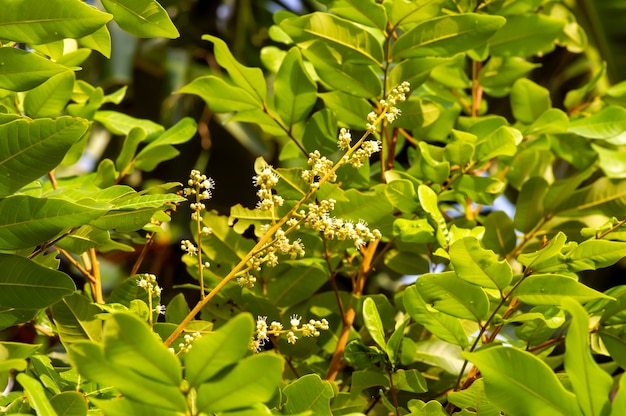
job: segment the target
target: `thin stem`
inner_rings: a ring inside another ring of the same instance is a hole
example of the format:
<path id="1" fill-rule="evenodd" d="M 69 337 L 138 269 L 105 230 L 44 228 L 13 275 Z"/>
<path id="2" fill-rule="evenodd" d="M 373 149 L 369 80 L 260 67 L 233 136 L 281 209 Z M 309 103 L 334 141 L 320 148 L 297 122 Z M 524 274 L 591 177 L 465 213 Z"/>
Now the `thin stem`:
<path id="1" fill-rule="evenodd" d="M 130 276 L 133 276 L 137 274 L 140 267 L 147 254 L 149 246 L 151 245 L 154 239 L 156 233 L 155 232 L 148 234 L 148 238 L 146 242 L 143 247 L 141 252 L 133 266 L 131 270 Z"/>
<path id="2" fill-rule="evenodd" d="M 91 264 L 91 270 L 94 280 L 91 284 L 95 303 L 105 304 L 104 299 L 102 291 L 102 284 L 100 272 L 99 262 L 97 258 L 97 254 L 95 248 L 91 248 L 88 250 Z"/>
<path id="3" fill-rule="evenodd" d="M 57 249 L 60 254 L 64 256 L 67 260 L 69 262 L 76 268 L 80 271 L 79 272 L 87 278 L 91 284 L 95 283 L 96 279 L 91 273 L 87 270 L 77 261 L 66 251 L 62 249 L 58 248 Z"/>
<path id="4" fill-rule="evenodd" d="M 368 275 L 372 269 L 372 261 L 379 241 L 375 240 L 370 242 L 367 247 L 362 250 L 363 260 L 359 268 L 358 274 L 354 282 L 353 291 L 354 296 L 350 298 L 350 302 L 342 320 L 342 327 L 333 356 L 325 379 L 331 381 L 335 380 L 341 368 L 343 356 L 349 337 L 350 331 L 356 317 L 356 313 L 352 299 L 362 295 L 366 280 Z"/>

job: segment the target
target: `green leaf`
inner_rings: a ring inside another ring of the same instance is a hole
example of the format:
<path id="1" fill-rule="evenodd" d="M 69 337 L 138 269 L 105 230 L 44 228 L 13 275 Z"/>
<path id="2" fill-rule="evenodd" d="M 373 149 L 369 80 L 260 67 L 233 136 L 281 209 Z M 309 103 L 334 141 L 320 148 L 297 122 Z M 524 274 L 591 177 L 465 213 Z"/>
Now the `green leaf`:
<path id="1" fill-rule="evenodd" d="M 568 254 L 567 259 L 568 268 L 574 272 L 585 270 L 594 270 L 611 266 L 626 256 L 626 243 L 622 242 L 592 239 L 581 243 Z"/>
<path id="2" fill-rule="evenodd" d="M 531 135 L 550 134 L 565 133 L 568 131 L 569 119 L 561 109 L 551 108 L 542 113 L 530 126 L 523 131 L 523 134 L 527 136 Z"/>
<path id="3" fill-rule="evenodd" d="M 273 305 L 284 307 L 292 306 L 306 300 L 321 287 L 328 282 L 328 274 L 327 265 L 324 260 L 316 258 L 307 258 L 300 260 L 282 260 L 273 270 L 267 286 L 267 296 Z"/>
<path id="4" fill-rule="evenodd" d="M 103 5 L 107 11 L 113 14 L 115 21 L 123 30 L 135 36 L 143 38 L 160 37 L 165 37 L 171 39 L 179 38 L 180 34 L 161 5 L 155 0 L 102 0 Z"/>
<path id="5" fill-rule="evenodd" d="M 501 28 L 489 41 L 490 52 L 495 56 L 515 56 L 524 58 L 530 56 L 548 52 L 554 49 L 556 42 L 565 25 L 565 20 L 557 19 L 541 14 L 529 13 L 530 14 L 515 15 L 507 16 L 505 24 Z M 528 28 L 533 28 L 533 30 L 528 30 Z"/>
<path id="6" fill-rule="evenodd" d="M 319 150 L 321 154 L 331 154 L 337 150 L 337 121 L 333 112 L 328 109 L 323 109 L 314 113 L 308 120 L 302 138 L 302 144 L 310 153 L 315 150 Z M 301 173 L 299 170 L 300 178 L 295 180 L 302 182 Z M 297 189 L 306 189 L 302 184 Z M 306 193 L 302 193 L 297 199 L 301 198 Z M 277 189 L 280 195 L 283 194 Z M 279 181 L 278 187 L 282 181 Z"/>
<path id="7" fill-rule="evenodd" d="M 424 243 L 433 242 L 435 239 L 435 230 L 430 224 L 427 219 L 422 219 L 412 220 L 399 218 L 394 221 L 393 228 L 393 235 L 399 238 L 402 242 L 413 243 Z"/>
<path id="8" fill-rule="evenodd" d="M 598 155 L 600 167 L 608 178 L 614 178 L 621 179 L 626 178 L 626 155 L 623 151 L 617 150 L 610 150 L 603 147 L 592 144 L 592 148 Z"/>
<path id="9" fill-rule="evenodd" d="M 371 111 L 371 107 L 364 98 L 355 97 L 339 91 L 331 91 L 318 94 L 327 108 L 333 111 L 337 119 L 344 125 L 350 128 L 358 129 L 362 129 L 366 122 L 367 114 Z"/>
<path id="10" fill-rule="evenodd" d="M 174 149 L 172 145 L 184 143 L 190 140 L 196 132 L 197 128 L 196 122 L 191 117 L 185 117 L 158 137 L 149 143 L 139 152 L 135 158 L 135 166 L 140 169 L 145 170 L 152 170 L 147 169 L 163 161 L 168 160 L 161 155 L 162 152 L 172 149 L 178 154 L 178 151 Z"/>
<path id="11" fill-rule="evenodd" d="M 57 414 L 65 416 L 84 416 L 88 414 L 88 403 L 85 395 L 76 391 L 64 391 L 54 396 L 50 399 L 50 403 L 57 413 Z"/>
<path id="12" fill-rule="evenodd" d="M 58 117 L 62 112 L 72 95 L 75 78 L 74 71 L 65 71 L 56 75 L 37 87 L 27 92 L 24 98 L 24 107 L 25 113 L 31 118 Z"/>
<path id="13" fill-rule="evenodd" d="M 364 65 L 360 63 L 344 62 L 341 58 L 336 56 L 332 47 L 325 43 L 319 42 L 310 46 L 302 51 L 307 60 L 314 65 L 316 74 L 318 75 L 321 81 L 329 86 L 333 89 L 347 93 L 354 96 L 367 98 L 380 96 L 382 89 L 382 82 L 379 73 L 374 66 Z"/>
<path id="14" fill-rule="evenodd" d="M 80 37 L 79 41 L 82 46 L 92 49 L 101 53 L 107 59 L 111 57 L 111 36 L 108 27 L 104 26 L 89 35 L 81 38 Z"/>
<path id="15" fill-rule="evenodd" d="M 526 78 L 523 78 L 516 81 L 512 86 L 510 98 L 513 115 L 519 121 L 523 123 L 530 124 L 534 123 L 543 113 L 551 108 L 551 100 L 549 91 L 545 88 Z"/>
<path id="16" fill-rule="evenodd" d="M 123 173 L 129 173 L 132 160 L 134 158 L 138 145 L 146 139 L 146 131 L 138 126 L 130 130 L 123 143 L 122 148 L 115 162 L 116 171 Z"/>
<path id="17" fill-rule="evenodd" d="M 293 40 L 297 44 L 304 48 L 321 41 L 341 56 L 344 62 L 354 62 L 381 65 L 383 60 L 383 51 L 380 40 L 370 33 L 351 21 L 323 12 L 316 12 L 302 16 L 285 19 L 278 24 Z"/>
<path id="18" fill-rule="evenodd" d="M 385 194 L 394 207 L 405 213 L 410 213 L 415 212 L 420 208 L 415 189 L 413 184 L 411 181 L 403 179 L 397 179 L 388 183 L 385 189 Z"/>
<path id="19" fill-rule="evenodd" d="M 103 322 L 95 316 L 102 311 L 91 303 L 91 301 L 81 294 L 75 293 L 71 295 L 63 297 L 60 302 L 53 305 L 52 310 L 52 316 L 57 328 L 58 334 L 62 342 L 65 346 L 80 341 L 89 340 L 95 342 L 101 341 Z"/>
<path id="20" fill-rule="evenodd" d="M 261 354 L 245 358 L 230 371 L 213 381 L 201 384 L 198 390 L 197 408 L 199 412 L 214 413 L 251 406 L 269 401 L 273 397 L 282 381 L 283 361 L 278 355 Z"/>
<path id="21" fill-rule="evenodd" d="M 133 345 L 137 348 L 147 347 L 147 351 L 161 349 L 172 356 L 164 363 L 160 363 L 157 357 L 144 356 L 139 361 L 121 365 L 114 362 L 106 355 L 106 351 L 99 345 L 84 341 L 69 346 L 68 351 L 70 361 L 80 374 L 89 380 L 107 386 L 113 386 L 131 401 L 146 404 L 157 410 L 167 409 L 171 413 L 173 411 L 185 413 L 187 406 L 179 385 L 168 384 L 165 379 L 146 377 L 143 373 L 146 369 L 138 367 L 137 363 L 147 364 L 149 368 L 154 368 L 175 360 L 177 365 L 180 366 L 175 356 L 164 347 L 138 318 L 133 317 L 136 323 L 144 325 L 145 329 L 139 334 L 142 340 L 141 342 L 129 339 L 128 343 Z M 135 334 L 131 332 L 123 336 L 132 338 Z M 121 341 L 118 337 L 113 334 L 116 339 L 110 341 L 114 343 Z M 119 349 L 115 345 L 112 349 Z M 157 369 L 154 373 L 160 373 Z M 121 342 L 119 346 L 125 344 Z M 133 357 L 137 353 L 133 352 Z M 123 314 L 119 313 L 112 316 Z"/>
<path id="22" fill-rule="evenodd" d="M 454 189 L 462 194 L 474 202 L 487 205 L 492 205 L 497 197 L 504 192 L 506 185 L 504 182 L 495 177 L 484 177 L 465 174 L 454 184 Z"/>
<path id="23" fill-rule="evenodd" d="M 90 34 L 103 27 L 113 17 L 107 13 L 101 12 L 95 8 L 77 0 L 49 0 L 44 3 L 25 0 L 3 0 L 3 12 L 0 18 L 0 38 L 33 45 L 39 45 L 67 38 L 77 39 Z"/>
<path id="24" fill-rule="evenodd" d="M 131 368 L 138 374 L 147 379 L 158 380 L 164 384 L 178 386 L 182 380 L 182 374 L 179 361 L 163 344 L 150 329 L 147 324 L 134 315 L 126 313 L 116 313 L 106 320 L 104 328 L 104 352 L 106 357 L 112 365 Z"/>
<path id="25" fill-rule="evenodd" d="M 581 217 L 586 215 L 599 214 L 611 217 L 622 217 L 626 206 L 626 181 L 614 180 L 605 177 L 601 177 L 590 185 L 583 187 L 565 195 L 553 209 L 554 212 L 560 216 L 575 217 Z"/>
<path id="26" fill-rule="evenodd" d="M 375 303 L 373 299 L 367 296 L 363 303 L 363 317 L 364 323 L 371 337 L 382 350 L 386 350 L 386 343 L 383 325 Z"/>
<path id="27" fill-rule="evenodd" d="M 406 310 L 416 322 L 422 325 L 434 335 L 442 340 L 465 348 L 470 344 L 467 336 L 459 319 L 435 310 L 427 305 L 421 296 L 416 286 L 412 285 L 405 290 L 403 296 L 403 303 Z"/>
<path id="28" fill-rule="evenodd" d="M 569 298 L 563 298 L 562 305 L 571 315 L 571 322 L 566 335 L 564 366 L 572 385 L 574 393 L 582 411 L 586 415 L 603 415 L 609 412 L 610 404 L 609 397 L 613 384 L 612 377 L 599 367 L 591 355 L 589 341 L 589 317 L 583 307 L 577 302 Z"/>
<path id="29" fill-rule="evenodd" d="M 295 381 L 284 388 L 283 393 L 286 398 L 286 403 L 284 408 L 287 414 L 298 414 L 304 412 L 309 411 L 316 415 L 332 416 L 330 405 L 330 401 L 335 395 L 335 390 L 329 381 L 323 380 L 316 374 L 308 374 L 299 378 Z"/>
<path id="30" fill-rule="evenodd" d="M 480 322 L 488 317 L 489 309 L 489 300 L 485 292 L 479 287 L 466 282 L 458 278 L 454 272 L 450 271 L 437 274 L 426 274 L 419 277 L 416 282 L 415 286 L 419 292 L 423 300 L 437 310 L 459 318 L 472 320 L 476 322 Z"/>
<path id="31" fill-rule="evenodd" d="M 464 352 L 463 355 L 479 369 L 483 377 L 488 400 L 495 404 L 508 415 L 514 416 L 531 415 L 556 415 L 571 416 L 582 415 L 576 401 L 576 396 L 564 388 L 548 365 L 532 354 L 512 347 L 495 346 L 470 353 Z"/>
<path id="32" fill-rule="evenodd" d="M 514 156 L 517 152 L 517 144 L 522 141 L 522 135 L 518 130 L 507 126 L 501 126 L 491 133 L 485 136 L 480 138 L 476 141 L 475 154 L 475 159 L 478 161 L 487 161 L 498 156 Z"/>
<path id="33" fill-rule="evenodd" d="M 57 166 L 74 143 L 78 141 L 86 132 L 89 126 L 87 120 L 71 117 L 61 117 L 55 120 L 47 119 L 30 120 L 26 119 L 19 119 L 0 125 L 0 176 L 2 180 L 0 184 L 0 197 L 11 194 L 31 182 L 46 174 Z"/>
<path id="34" fill-rule="evenodd" d="M 294 47 L 288 52 L 283 61 L 274 81 L 274 99 L 277 112 L 289 130 L 295 124 L 305 119 L 312 109 L 317 99 L 317 86 L 305 70 L 300 51 Z"/>
<path id="35" fill-rule="evenodd" d="M 43 83 L 53 76 L 68 70 L 67 68 L 44 58 L 33 52 L 27 52 L 19 49 L 8 47 L 0 47 L 0 88 L 18 92 L 26 91 L 35 88 Z"/>
<path id="36" fill-rule="evenodd" d="M 533 63 L 521 58 L 515 57 L 509 57 L 491 56 L 480 72 L 478 80 L 483 87 L 487 89 L 500 89 L 510 87 L 515 81 L 529 73 L 540 65 Z"/>
<path id="37" fill-rule="evenodd" d="M 420 23 L 412 29 L 401 35 L 392 47 L 392 53 L 395 58 L 407 58 L 431 56 L 444 57 L 449 57 L 461 52 L 479 47 L 498 31 L 501 26 L 505 24 L 506 20 L 500 16 L 493 16 L 481 14 L 467 13 L 463 14 L 437 17 Z"/>
<path id="38" fill-rule="evenodd" d="M 211 110 L 217 113 L 226 113 L 257 108 L 262 108 L 262 101 L 257 97 L 248 92 L 246 89 L 231 85 L 225 80 L 212 76 L 196 77 L 192 82 L 180 89 L 178 93 L 198 95 L 205 101 Z"/>
<path id="39" fill-rule="evenodd" d="M 501 414 L 500 409 L 485 396 L 484 379 L 478 379 L 473 382 L 469 388 L 463 390 L 452 392 L 448 394 L 448 400 L 461 409 L 468 408 L 476 409 L 476 414 L 487 416 L 500 416 Z"/>
<path id="40" fill-rule="evenodd" d="M 386 11 L 383 5 L 378 3 L 374 0 L 322 0 L 321 2 L 328 5 L 330 11 L 337 15 L 352 21 L 368 26 L 377 28 L 383 31 L 386 29 L 387 21 Z"/>
<path id="41" fill-rule="evenodd" d="M 450 260 L 458 277 L 468 282 L 482 287 L 502 290 L 508 286 L 512 280 L 513 274 L 511 267 L 506 260 L 498 261 L 498 258 L 493 251 L 482 248 L 479 241 L 473 237 L 468 237 L 455 241 L 449 248 Z"/>
<path id="42" fill-rule="evenodd" d="M 104 125 L 108 130 L 117 135 L 127 136 L 133 128 L 140 128 L 144 130 L 148 138 L 149 139 L 153 139 L 157 134 L 161 134 L 164 130 L 163 126 L 149 120 L 136 118 L 116 111 L 103 110 L 96 112 L 94 119 Z"/>
<path id="43" fill-rule="evenodd" d="M 626 109 L 618 106 L 609 106 L 588 117 L 579 118 L 570 122 L 569 131 L 584 137 L 594 139 L 609 139 L 625 132 L 626 130 Z"/>
<path id="44" fill-rule="evenodd" d="M 543 220 L 545 215 L 544 208 L 544 198 L 548 191 L 549 186 L 546 180 L 542 177 L 533 177 L 524 183 L 518 195 L 514 217 L 514 224 L 516 229 L 524 233 L 529 233 Z"/>
<path id="45" fill-rule="evenodd" d="M 513 294 L 521 301 L 533 305 L 559 305 L 563 297 L 568 296 L 582 303 L 597 299 L 606 299 L 610 297 L 588 287 L 568 276 L 557 274 L 535 274 L 527 277 L 520 283 Z"/>
<path id="46" fill-rule="evenodd" d="M 515 234 L 514 223 L 507 214 L 501 211 L 492 211 L 487 217 L 483 223 L 485 231 L 482 242 L 486 249 L 492 250 L 502 257 L 509 253 L 515 248 L 517 239 Z"/>
<path id="47" fill-rule="evenodd" d="M 25 396 L 27 397 L 30 405 L 37 414 L 54 416 L 58 415 L 48 399 L 43 387 L 39 382 L 25 373 L 21 373 L 16 376 L 17 381 L 21 384 L 24 389 Z"/>
<path id="48" fill-rule="evenodd" d="M 267 94 L 267 87 L 264 75 L 260 68 L 253 68 L 245 67 L 236 60 L 230 51 L 226 43 L 219 38 L 209 35 L 203 35 L 202 39 L 214 43 L 214 52 L 217 63 L 227 71 L 231 79 L 235 85 L 243 89 L 251 95 L 259 102 L 264 102 Z"/>
<path id="49" fill-rule="evenodd" d="M 67 230 L 87 223 L 102 215 L 105 211 L 56 199 L 35 198 L 23 195 L 17 195 L 0 200 L 0 248 L 8 250 L 34 247 L 41 243 L 49 240 Z"/>
<path id="50" fill-rule="evenodd" d="M 196 387 L 211 379 L 224 369 L 240 361 L 247 353 L 249 343 L 254 331 L 254 322 L 250 314 L 239 314 L 217 330 L 194 341 L 193 347 L 184 355 L 185 375 L 191 386 Z"/>
<path id="51" fill-rule="evenodd" d="M 425 185 L 419 185 L 418 190 L 418 196 L 421 206 L 427 213 L 436 226 L 436 234 L 437 240 L 442 247 L 447 247 L 448 231 L 446 221 L 441 212 L 438 206 L 438 198 L 436 193 L 432 189 Z"/>
<path id="52" fill-rule="evenodd" d="M 428 387 L 424 376 L 416 369 L 399 369 L 392 373 L 393 388 L 403 391 L 407 391 L 413 393 L 424 393 L 428 391 Z"/>
<path id="53" fill-rule="evenodd" d="M 564 258 L 561 252 L 565 245 L 567 238 L 563 232 L 558 232 L 546 245 L 536 252 L 530 253 L 525 253 L 518 256 L 517 260 L 526 267 L 531 269 L 535 272 L 540 271 L 546 272 L 551 271 L 562 271 L 566 269 Z M 556 270 L 552 268 L 556 266 Z"/>
<path id="54" fill-rule="evenodd" d="M 39 309 L 47 307 L 58 301 L 64 296 L 73 292 L 76 288 L 71 278 L 64 273 L 41 266 L 25 257 L 9 254 L 0 254 L 0 264 L 3 272 L 0 278 L 0 304 L 4 307 L 10 307 L 24 309 Z"/>
<path id="55" fill-rule="evenodd" d="M 393 87 L 405 81 L 409 82 L 411 86 L 411 89 L 415 90 L 427 80 L 432 70 L 440 65 L 450 62 L 450 58 L 430 57 L 424 57 L 420 58 L 406 59 L 400 62 L 392 68 L 389 77 L 388 85 Z"/>

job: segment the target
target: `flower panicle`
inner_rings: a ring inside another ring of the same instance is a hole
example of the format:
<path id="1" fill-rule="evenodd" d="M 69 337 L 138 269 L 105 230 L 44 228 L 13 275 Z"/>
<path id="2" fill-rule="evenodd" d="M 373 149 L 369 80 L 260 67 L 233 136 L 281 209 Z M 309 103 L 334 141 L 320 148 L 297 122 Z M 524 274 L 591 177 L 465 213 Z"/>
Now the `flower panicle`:
<path id="1" fill-rule="evenodd" d="M 275 321 L 267 324 L 267 316 L 257 316 L 255 333 L 250 342 L 250 349 L 256 352 L 260 352 L 269 340 L 271 335 L 277 338 L 283 335 L 286 337 L 288 343 L 295 344 L 299 338 L 296 334 L 306 337 L 320 337 L 320 330 L 329 330 L 329 322 L 324 318 L 320 320 L 311 319 L 305 323 L 301 323 L 302 318 L 295 314 L 290 317 L 289 328 L 284 328 L 281 322 Z"/>

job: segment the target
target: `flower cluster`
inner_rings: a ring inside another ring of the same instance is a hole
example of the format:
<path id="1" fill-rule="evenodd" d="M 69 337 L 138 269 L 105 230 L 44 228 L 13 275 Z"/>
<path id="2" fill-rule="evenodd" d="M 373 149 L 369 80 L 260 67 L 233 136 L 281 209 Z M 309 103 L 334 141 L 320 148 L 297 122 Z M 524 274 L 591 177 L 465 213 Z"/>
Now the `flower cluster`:
<path id="1" fill-rule="evenodd" d="M 309 170 L 304 170 L 302 173 L 302 179 L 313 187 L 319 186 L 319 181 L 327 175 L 329 175 L 327 180 L 330 182 L 334 182 L 337 178 L 336 174 L 332 170 L 335 163 L 324 156 L 322 156 L 318 150 L 316 150 L 309 154 L 308 164 L 312 168 Z"/>
<path id="2" fill-rule="evenodd" d="M 145 274 L 138 275 L 137 280 L 137 286 L 138 286 L 146 290 L 151 296 L 158 297 L 161 295 L 162 289 L 158 284 L 156 278 L 154 274 L 145 273 Z"/>
<path id="3" fill-rule="evenodd" d="M 259 187 L 257 194 L 259 200 L 257 207 L 262 210 L 269 210 L 276 206 L 282 206 L 284 202 L 283 198 L 273 193 L 273 189 L 278 182 L 279 176 L 273 171 L 271 166 L 267 165 L 257 175 L 253 177 L 253 182 L 255 186 Z"/>
<path id="4" fill-rule="evenodd" d="M 298 214 L 303 217 L 305 226 L 323 234 L 325 238 L 329 239 L 348 240 L 354 240 L 356 248 L 361 248 L 369 241 L 374 240 L 378 240 L 383 236 L 378 229 L 370 230 L 364 221 L 360 221 L 355 224 L 352 221 L 330 216 L 330 213 L 334 208 L 336 201 L 332 199 L 327 200 L 323 200 L 318 203 L 310 203 L 308 212 L 301 210 Z"/>
<path id="5" fill-rule="evenodd" d="M 250 349 L 258 353 L 269 339 L 270 335 L 277 337 L 281 335 L 285 335 L 288 343 L 295 344 L 298 338 L 296 334 L 300 334 L 305 337 L 318 337 L 320 334 L 320 330 L 329 330 L 329 322 L 324 318 L 320 320 L 316 320 L 312 319 L 305 323 L 301 324 L 301 317 L 293 314 L 290 318 L 290 328 L 285 329 L 281 323 L 277 321 L 273 321 L 268 325 L 266 316 L 259 316 L 257 319 L 255 333 L 250 343 Z"/>
<path id="6" fill-rule="evenodd" d="M 369 140 L 363 142 L 359 148 L 354 151 L 350 156 L 344 156 L 344 161 L 352 165 L 353 167 L 358 168 L 362 166 L 365 160 L 370 158 L 373 154 L 381 151 L 382 147 L 382 142 L 375 140 Z"/>
<path id="7" fill-rule="evenodd" d="M 266 247 L 258 253 L 254 254 L 248 262 L 248 268 L 244 271 L 242 275 L 237 278 L 237 282 L 241 287 L 252 288 L 256 282 L 256 278 L 249 271 L 254 270 L 259 271 L 264 263 L 270 267 L 275 267 L 279 262 L 279 255 L 288 255 L 291 259 L 295 259 L 299 257 L 303 257 L 305 253 L 304 247 L 300 239 L 291 242 L 283 229 L 278 229 L 274 235 L 274 240 Z"/>
<path id="8" fill-rule="evenodd" d="M 400 114 L 400 110 L 394 106 L 399 102 L 402 102 L 406 100 L 406 94 L 408 94 L 410 90 L 410 83 L 405 81 L 391 91 L 386 98 L 379 101 L 379 104 L 382 109 L 380 115 L 374 112 L 370 112 L 367 117 L 366 130 L 371 133 L 375 133 L 377 123 L 380 117 L 384 117 L 388 123 L 392 123 Z"/>
<path id="9" fill-rule="evenodd" d="M 155 311 L 163 315 L 165 314 L 166 306 L 160 304 L 153 308 L 153 299 L 158 298 L 159 300 L 162 290 L 162 288 L 158 285 L 156 277 L 154 274 L 145 273 L 137 276 L 136 282 L 138 287 L 143 288 L 148 294 L 148 307 L 151 312 Z M 153 322 L 152 312 L 149 315 L 149 322 L 151 326 Z"/>
<path id="10" fill-rule="evenodd" d="M 188 352 L 192 347 L 195 340 L 201 337 L 201 333 L 196 331 L 191 334 L 185 334 L 183 338 L 184 340 L 185 341 L 178 344 L 179 350 L 178 354 Z M 174 348 L 169 348 L 170 351 L 175 352 Z"/>
<path id="11" fill-rule="evenodd" d="M 215 187 L 215 183 L 214 180 L 201 173 L 197 170 L 192 170 L 188 182 L 188 187 L 184 188 L 183 192 L 186 197 L 188 196 L 195 195 L 195 202 L 190 204 L 190 206 L 193 211 L 191 219 L 200 222 L 202 219 L 200 212 L 207 208 L 202 201 L 210 199 L 212 196 L 212 191 Z"/>

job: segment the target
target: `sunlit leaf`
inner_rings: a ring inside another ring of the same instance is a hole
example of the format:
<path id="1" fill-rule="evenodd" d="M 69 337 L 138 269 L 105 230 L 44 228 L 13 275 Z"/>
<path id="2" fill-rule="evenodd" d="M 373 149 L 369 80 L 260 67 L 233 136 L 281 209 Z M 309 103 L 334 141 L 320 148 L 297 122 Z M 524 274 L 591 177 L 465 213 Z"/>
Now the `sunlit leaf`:
<path id="1" fill-rule="evenodd" d="M 568 276 L 556 274 L 537 274 L 526 277 L 517 287 L 513 293 L 517 298 L 523 302 L 534 305 L 559 305 L 563 297 L 570 297 L 578 301 L 583 303 L 591 300 L 609 297 L 583 284 Z"/>
<path id="2" fill-rule="evenodd" d="M 423 57 L 427 56 L 448 57 L 464 51 L 478 47 L 486 42 L 505 23 L 505 19 L 500 16 L 493 16 L 481 14 L 466 13 L 466 14 L 453 15 L 438 17 L 422 22 L 398 38 L 392 47 L 392 54 L 397 58 Z"/>
<path id="3" fill-rule="evenodd" d="M 583 415 L 578 407 L 575 395 L 564 388 L 550 367 L 538 358 L 530 353 L 511 347 L 496 346 L 475 352 L 463 354 L 468 360 L 477 366 L 483 377 L 488 400 L 494 403 L 508 415 L 514 416 L 547 414 L 569 416 Z"/>
<path id="4" fill-rule="evenodd" d="M 124 30 L 138 37 L 164 37 L 172 39 L 179 37 L 179 33 L 163 7 L 155 0 L 102 0 L 103 5 L 114 17 L 116 23 Z"/>
<path id="5" fill-rule="evenodd" d="M 330 401 L 335 395 L 335 391 L 329 381 L 323 380 L 316 374 L 309 374 L 301 377 L 286 387 L 282 392 L 287 398 L 285 408 L 289 414 L 296 414 L 307 411 L 311 411 L 316 415 L 320 415 L 331 416 Z"/>
<path id="6" fill-rule="evenodd" d="M 46 174 L 57 166 L 74 143 L 78 141 L 88 129 L 89 125 L 87 121 L 83 119 L 70 117 L 61 117 L 55 120 L 49 119 L 41 119 L 33 120 L 22 118 L 0 125 L 0 175 L 3 179 L 0 183 L 0 196 L 9 195 L 22 187 Z"/>
<path id="7" fill-rule="evenodd" d="M 3 0 L 3 11 L 0 17 L 0 38 L 37 45 L 67 38 L 77 39 L 88 35 L 103 27 L 113 17 L 109 14 L 102 12 L 81 1 L 71 0 L 48 0 L 44 2 L 35 2 L 31 0 Z"/>
<path id="8" fill-rule="evenodd" d="M 513 274 L 511 267 L 505 260 L 498 261 L 498 257 L 492 251 L 482 248 L 479 241 L 471 236 L 455 241 L 451 246 L 449 250 L 451 262 L 457 275 L 460 278 L 470 283 L 484 287 L 503 290 L 511 282 Z"/>
<path id="9" fill-rule="evenodd" d="M 564 365 L 578 402 L 585 415 L 600 415 L 607 414 L 610 406 L 608 399 L 613 385 L 612 377 L 595 362 L 590 352 L 589 337 L 589 318 L 584 308 L 577 302 L 565 297 L 561 303 L 571 316 L 571 321 L 565 340 L 565 358 Z"/>

